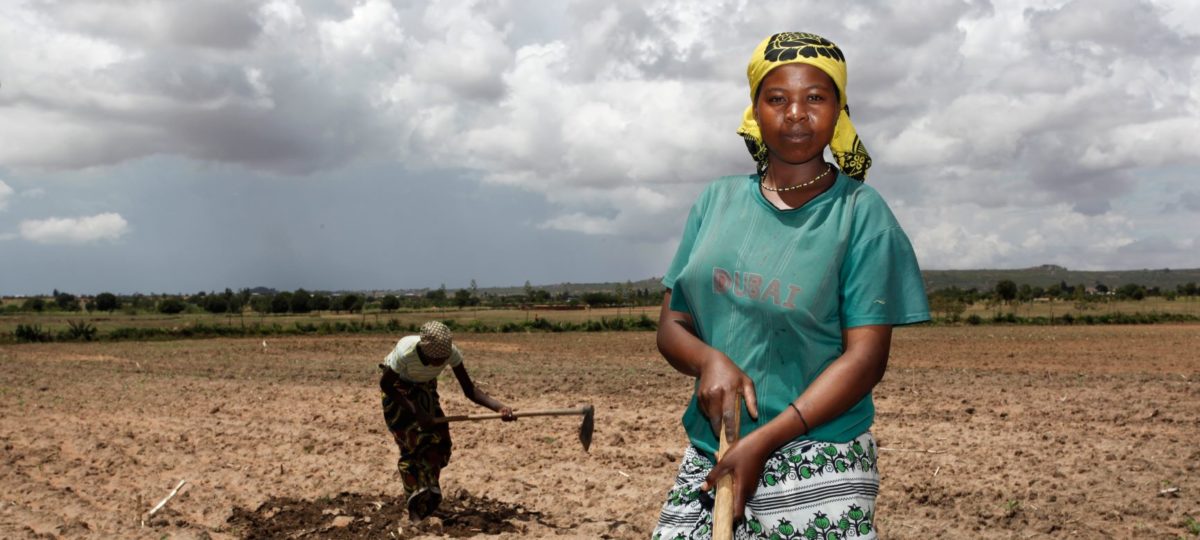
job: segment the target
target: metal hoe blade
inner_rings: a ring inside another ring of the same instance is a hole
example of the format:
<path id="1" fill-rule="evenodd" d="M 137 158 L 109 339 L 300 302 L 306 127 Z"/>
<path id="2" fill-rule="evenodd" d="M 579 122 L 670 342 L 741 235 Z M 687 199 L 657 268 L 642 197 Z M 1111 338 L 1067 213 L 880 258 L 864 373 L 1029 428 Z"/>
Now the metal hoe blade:
<path id="1" fill-rule="evenodd" d="M 589 451 L 593 436 L 594 426 L 594 407 L 589 404 L 582 408 L 584 418 L 581 424 L 579 432 L 579 438 L 585 452 Z"/>

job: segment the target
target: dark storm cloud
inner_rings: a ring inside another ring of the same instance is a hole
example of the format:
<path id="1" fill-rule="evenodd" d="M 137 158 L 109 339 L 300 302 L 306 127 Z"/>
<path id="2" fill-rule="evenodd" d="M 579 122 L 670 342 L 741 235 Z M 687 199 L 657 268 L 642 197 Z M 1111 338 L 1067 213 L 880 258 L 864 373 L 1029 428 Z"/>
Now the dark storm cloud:
<path id="1" fill-rule="evenodd" d="M 1180 193 L 1177 203 L 1169 206 L 1167 210 L 1172 210 L 1176 207 L 1183 210 L 1191 212 L 1200 213 L 1200 191 L 1191 190 Z"/>
<path id="2" fill-rule="evenodd" d="M 175 2 L 167 0 L 72 0 L 63 2 L 39 2 L 45 14 L 58 20 L 64 28 L 121 44 L 136 46 L 165 46 L 198 47 L 216 49 L 243 49 L 250 46 L 261 30 L 253 10 L 259 3 L 240 0 L 209 0 L 201 2 Z"/>

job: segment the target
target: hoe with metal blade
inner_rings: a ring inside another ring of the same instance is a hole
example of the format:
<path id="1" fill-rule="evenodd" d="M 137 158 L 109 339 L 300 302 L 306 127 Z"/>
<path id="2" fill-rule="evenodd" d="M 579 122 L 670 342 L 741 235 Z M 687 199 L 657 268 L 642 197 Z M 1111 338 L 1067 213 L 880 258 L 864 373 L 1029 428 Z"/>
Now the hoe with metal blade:
<path id="1" fill-rule="evenodd" d="M 582 415 L 583 419 L 579 431 L 579 439 L 585 451 L 589 451 L 594 429 L 594 407 L 589 404 L 578 408 L 566 409 L 539 410 L 525 411 L 514 411 L 513 416 L 519 418 L 541 416 L 559 416 Z M 476 421 L 498 419 L 502 417 L 500 413 L 491 413 L 487 414 L 447 416 L 436 418 L 435 423 L 444 423 L 460 421 Z"/>

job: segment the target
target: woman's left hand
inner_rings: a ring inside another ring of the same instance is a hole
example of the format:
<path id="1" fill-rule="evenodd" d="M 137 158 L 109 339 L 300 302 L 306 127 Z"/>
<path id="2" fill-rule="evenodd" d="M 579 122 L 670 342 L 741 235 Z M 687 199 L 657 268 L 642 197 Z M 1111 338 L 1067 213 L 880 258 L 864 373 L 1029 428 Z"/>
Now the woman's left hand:
<path id="1" fill-rule="evenodd" d="M 701 489 L 706 492 L 716 486 L 717 480 L 726 474 L 731 474 L 733 481 L 733 512 L 735 521 L 744 518 L 746 502 L 753 496 L 757 489 L 765 463 L 771 451 L 764 443 L 764 438 L 751 433 L 742 439 L 735 442 L 728 448 L 724 456 L 713 468 L 705 479 Z"/>
<path id="2" fill-rule="evenodd" d="M 497 410 L 501 415 L 501 419 L 506 422 L 516 421 L 518 419 L 514 416 L 514 412 L 512 408 L 507 406 L 502 406 Z"/>

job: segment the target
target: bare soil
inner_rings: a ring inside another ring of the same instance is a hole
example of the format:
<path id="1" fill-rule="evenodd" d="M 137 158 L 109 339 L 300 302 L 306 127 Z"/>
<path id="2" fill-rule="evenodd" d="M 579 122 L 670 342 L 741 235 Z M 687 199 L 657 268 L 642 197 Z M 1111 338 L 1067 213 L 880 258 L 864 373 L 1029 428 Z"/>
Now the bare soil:
<path id="1" fill-rule="evenodd" d="M 215 340 L 139 343 L 26 344 L 0 347 L 0 538 L 648 538 L 687 441 L 678 422 L 692 385 L 659 358 L 652 333 L 582 334 L 460 335 L 470 373 L 489 392 L 519 409 L 562 408 L 590 401 L 597 409 L 592 451 L 584 453 L 577 439 L 578 417 L 527 418 L 514 423 L 476 422 L 453 424 L 454 458 L 443 475 L 444 504 L 432 518 L 414 524 L 406 516 L 395 466 L 397 454 L 379 411 L 377 364 L 396 337 L 345 337 Z M 1132 327 L 1029 327 L 905 328 L 896 333 L 888 375 L 875 392 L 883 480 L 877 524 L 885 538 L 1181 538 L 1200 515 L 1200 325 Z M 440 388 L 447 414 L 485 412 L 464 399 L 450 376 Z M 181 479 L 188 483 L 157 515 L 145 516 Z"/>

